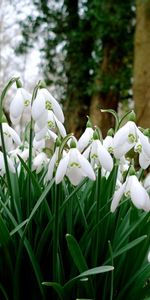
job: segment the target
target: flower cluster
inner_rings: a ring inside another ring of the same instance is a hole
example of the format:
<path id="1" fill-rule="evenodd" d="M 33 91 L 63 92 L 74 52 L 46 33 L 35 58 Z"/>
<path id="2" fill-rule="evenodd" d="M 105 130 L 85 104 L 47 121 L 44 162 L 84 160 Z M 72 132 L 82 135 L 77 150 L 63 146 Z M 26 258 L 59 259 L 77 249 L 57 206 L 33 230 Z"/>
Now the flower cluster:
<path id="1" fill-rule="evenodd" d="M 32 171 L 38 174 L 44 170 L 44 183 L 46 184 L 54 178 L 57 185 L 63 180 L 68 180 L 75 186 L 81 183 L 85 177 L 95 181 L 99 170 L 101 170 L 101 175 L 107 178 L 112 171 L 114 167 L 118 166 L 118 172 L 116 184 L 116 190 L 113 197 L 111 205 L 111 212 L 115 211 L 123 197 L 131 199 L 134 206 L 145 211 L 150 211 L 150 200 L 149 195 L 150 177 L 148 174 L 146 179 L 140 178 L 141 170 L 146 170 L 150 164 L 150 149 L 149 130 L 145 131 L 141 128 L 137 127 L 134 121 L 128 120 L 124 126 L 120 127 L 115 132 L 111 131 L 103 140 L 99 129 L 93 126 L 88 118 L 86 129 L 77 142 L 73 134 L 67 135 L 64 125 L 64 115 L 61 106 L 45 87 L 38 86 L 36 93 L 34 93 L 34 97 L 22 87 L 18 87 L 15 97 L 12 100 L 10 106 L 10 119 L 12 127 L 6 122 L 2 122 L 2 127 L 5 146 L 7 153 L 8 166 L 11 172 L 20 172 L 21 166 L 20 157 L 27 163 L 30 153 L 31 141 L 32 143 Z M 4 153 L 0 152 L 0 174 L 2 177 L 5 173 L 5 164 L 3 154 Z M 32 142 L 30 139 L 30 128 L 32 131 Z M 1 147 L 3 141 L 0 139 Z"/>

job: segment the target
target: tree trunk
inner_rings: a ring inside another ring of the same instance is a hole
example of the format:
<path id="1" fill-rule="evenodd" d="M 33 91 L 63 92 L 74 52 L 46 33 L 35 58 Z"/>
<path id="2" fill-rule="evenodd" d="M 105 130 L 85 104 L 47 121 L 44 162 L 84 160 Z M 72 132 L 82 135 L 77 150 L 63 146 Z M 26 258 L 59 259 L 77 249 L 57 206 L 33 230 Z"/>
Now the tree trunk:
<path id="1" fill-rule="evenodd" d="M 89 68 L 88 63 L 91 58 L 91 54 L 93 45 L 94 38 L 91 31 L 91 20 L 87 19 L 81 21 L 79 17 L 78 6 L 78 0 L 71 1 L 69 0 L 65 0 L 65 4 L 67 9 L 67 18 L 66 16 L 67 30 L 68 42 L 66 62 L 67 89 L 67 99 L 64 105 L 66 123 L 66 127 L 68 132 L 73 132 L 77 138 L 81 135 L 85 127 L 87 120 L 86 116 L 89 114 L 89 109 L 90 97 L 86 91 L 87 85 L 90 80 Z M 85 35 L 80 33 L 81 27 Z"/>
<path id="2" fill-rule="evenodd" d="M 92 100 L 91 98 L 90 115 L 91 119 L 94 125 L 98 126 L 101 130 L 103 134 L 103 136 L 106 136 L 108 130 L 112 127 L 114 127 L 114 117 L 109 113 L 105 113 L 100 111 L 100 109 L 112 109 L 116 111 L 117 111 L 120 98 L 120 94 L 118 89 L 110 89 L 106 91 L 105 92 L 101 91 L 93 95 Z M 104 75 L 104 77 L 107 78 L 111 77 L 110 76 L 115 78 L 115 76 L 117 73 L 120 67 L 120 62 L 114 61 L 115 62 L 110 61 L 111 59 L 111 52 L 112 46 L 109 41 L 105 46 L 103 60 L 101 67 L 102 79 Z M 98 88 L 99 89 L 103 88 L 103 80 L 95 82 Z"/>
<path id="3" fill-rule="evenodd" d="M 150 0 L 137 0 L 137 20 L 136 25 L 135 42 L 134 65 L 134 76 L 133 91 L 135 103 L 135 111 L 137 115 L 137 122 L 139 126 L 144 127 L 150 127 Z"/>

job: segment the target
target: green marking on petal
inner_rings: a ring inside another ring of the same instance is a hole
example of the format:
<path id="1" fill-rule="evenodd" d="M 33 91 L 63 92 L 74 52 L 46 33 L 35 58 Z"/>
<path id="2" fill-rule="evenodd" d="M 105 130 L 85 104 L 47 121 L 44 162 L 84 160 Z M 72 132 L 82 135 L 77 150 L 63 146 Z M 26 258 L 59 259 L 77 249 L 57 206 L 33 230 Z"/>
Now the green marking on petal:
<path id="1" fill-rule="evenodd" d="M 128 137 L 128 142 L 131 143 L 135 143 L 137 140 L 135 135 L 133 134 L 129 134 Z"/>
<path id="2" fill-rule="evenodd" d="M 51 110 L 52 109 L 52 105 L 50 101 L 48 100 L 46 100 L 45 107 L 47 110 Z"/>
<path id="3" fill-rule="evenodd" d="M 24 102 L 24 106 L 26 106 L 26 107 L 30 105 L 30 100 L 25 100 Z"/>
<path id="4" fill-rule="evenodd" d="M 76 162 L 72 162 L 71 164 L 70 162 L 70 167 L 76 167 L 81 168 L 80 164 Z"/>
<path id="5" fill-rule="evenodd" d="M 48 121 L 48 126 L 51 128 L 55 128 L 55 123 L 52 121 Z"/>

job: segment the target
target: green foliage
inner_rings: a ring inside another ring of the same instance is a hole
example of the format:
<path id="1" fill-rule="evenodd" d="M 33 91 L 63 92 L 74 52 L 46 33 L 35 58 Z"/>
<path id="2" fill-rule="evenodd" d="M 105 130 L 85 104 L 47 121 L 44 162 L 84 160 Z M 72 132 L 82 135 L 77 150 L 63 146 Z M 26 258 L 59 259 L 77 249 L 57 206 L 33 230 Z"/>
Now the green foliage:
<path id="1" fill-rule="evenodd" d="M 150 242 L 149 227 L 149 215 L 130 206 L 130 202 L 123 202 L 116 213 L 110 214 L 110 203 L 116 183 L 117 167 L 116 165 L 107 179 L 99 174 L 96 182 L 92 182 L 86 179 L 76 188 L 72 187 L 68 181 L 56 186 L 52 180 L 45 188 L 41 180 L 42 174 L 31 172 L 27 165 L 20 159 L 22 164 L 20 176 L 10 174 L 14 198 L 12 199 L 5 181 L 1 181 L 0 198 L 1 217 L 0 226 L 1 230 L 0 239 L 0 252 L 1 262 L 0 266 L 1 296 L 5 299 L 24 299 L 29 298 L 36 299 L 74 299 L 78 298 L 103 299 L 109 299 L 111 294 L 112 299 L 118 300 L 126 298 L 133 299 L 136 294 L 143 300 L 149 286 L 148 280 L 150 272 L 150 266 L 146 259 Z M 27 185 L 29 179 L 31 186 Z M 56 293 L 53 295 L 53 288 Z"/>

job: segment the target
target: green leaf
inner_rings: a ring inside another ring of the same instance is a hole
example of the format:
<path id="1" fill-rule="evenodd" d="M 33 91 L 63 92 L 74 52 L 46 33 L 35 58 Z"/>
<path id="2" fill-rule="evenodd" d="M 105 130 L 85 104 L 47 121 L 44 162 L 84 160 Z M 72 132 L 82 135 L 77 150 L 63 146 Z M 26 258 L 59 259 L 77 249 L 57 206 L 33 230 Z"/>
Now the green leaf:
<path id="1" fill-rule="evenodd" d="M 0 243 L 1 245 L 5 245 L 9 242 L 10 238 L 10 236 L 9 231 L 1 215 L 0 216 Z"/>
<path id="2" fill-rule="evenodd" d="M 76 240 L 72 235 L 68 234 L 66 234 L 66 238 L 69 251 L 71 255 L 76 266 L 80 272 L 82 272 L 88 269 L 87 263 L 86 262 L 79 245 Z"/>
<path id="3" fill-rule="evenodd" d="M 81 278 L 93 275 L 95 275 L 111 271 L 115 270 L 114 269 L 114 267 L 112 266 L 101 266 L 99 267 L 93 268 L 86 271 L 82 273 L 78 276 L 77 277 L 77 278 Z"/>
<path id="4" fill-rule="evenodd" d="M 56 282 L 42 282 L 43 285 L 53 287 L 53 288 L 57 293 L 61 300 L 65 299 L 65 295 L 63 287 L 58 283 Z"/>
<path id="5" fill-rule="evenodd" d="M 147 238 L 147 235 L 144 235 L 140 237 L 127 244 L 127 245 L 123 247 L 115 253 L 114 251 L 113 258 L 114 258 L 125 252 L 126 252 L 134 247 L 140 243 Z"/>

